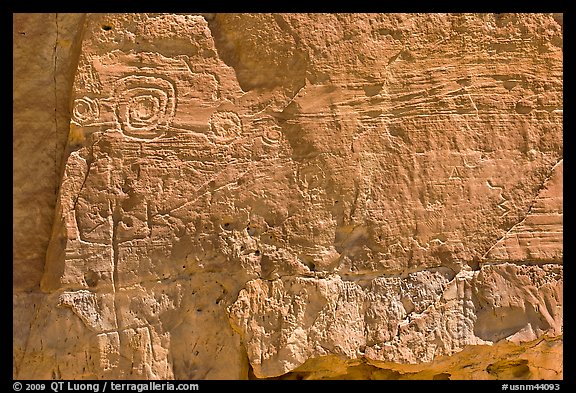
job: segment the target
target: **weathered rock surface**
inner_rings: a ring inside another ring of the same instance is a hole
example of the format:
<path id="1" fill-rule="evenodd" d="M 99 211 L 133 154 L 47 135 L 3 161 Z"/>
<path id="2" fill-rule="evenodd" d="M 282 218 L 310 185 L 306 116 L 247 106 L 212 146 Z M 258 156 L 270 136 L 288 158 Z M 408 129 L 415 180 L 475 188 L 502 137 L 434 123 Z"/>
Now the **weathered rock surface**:
<path id="1" fill-rule="evenodd" d="M 406 364 L 414 364 L 433 361 L 436 357 L 453 354 L 470 345 L 490 345 L 503 339 L 516 343 L 532 341 L 544 335 L 555 337 L 562 334 L 562 300 L 561 269 L 553 264 L 541 267 L 504 264 L 483 266 L 478 272 L 463 271 L 456 275 L 446 269 L 430 270 L 413 273 L 405 277 L 378 277 L 365 286 L 332 277 L 327 279 L 301 278 L 278 279 L 270 282 L 259 280 L 250 281 L 231 310 L 233 324 L 246 340 L 249 355 L 256 377 L 276 376 L 287 373 L 304 364 L 308 359 L 334 355 L 353 360 L 365 358 L 373 361 Z"/>
<path id="2" fill-rule="evenodd" d="M 24 352 L 35 310 L 40 304 L 44 296 L 39 291 L 39 283 L 44 270 L 46 251 L 50 238 L 61 174 L 64 149 L 70 128 L 71 97 L 73 81 L 80 49 L 82 28 L 85 16 L 78 14 L 13 14 L 13 21 L 13 174 L 13 326 L 13 370 L 15 376 Z"/>
<path id="3" fill-rule="evenodd" d="M 14 158 L 13 163 L 13 243 L 14 257 L 13 262 L 14 274 L 13 281 L 15 290 L 31 291 L 37 288 L 44 269 L 46 249 L 49 241 L 57 194 L 61 178 L 61 164 L 69 128 L 72 86 L 78 57 L 84 16 L 71 14 L 13 14 L 14 69 L 13 97 L 14 128 L 13 137 Z"/>
<path id="4" fill-rule="evenodd" d="M 68 56 L 75 69 L 67 146 L 52 149 L 65 158 L 49 247 L 41 241 L 34 238 L 33 275 L 26 274 L 15 256 L 15 314 L 33 304 L 33 312 L 15 318 L 14 375 L 19 378 L 174 378 L 178 379 L 313 378 L 435 379 L 562 378 L 562 173 L 562 19 L 553 14 L 413 14 L 253 14 L 98 14 L 69 17 L 82 23 L 82 44 Z M 25 163 L 28 146 L 15 144 L 15 156 Z M 24 181 L 27 165 L 15 179 L 14 194 Z M 48 192 L 33 188 L 27 194 L 48 199 Z M 28 218 L 22 207 L 15 206 L 15 217 Z M 25 231 L 15 219 L 14 228 L 24 240 Z M 15 255 L 25 248 L 15 240 Z M 39 160 L 46 152 L 31 154 Z"/>

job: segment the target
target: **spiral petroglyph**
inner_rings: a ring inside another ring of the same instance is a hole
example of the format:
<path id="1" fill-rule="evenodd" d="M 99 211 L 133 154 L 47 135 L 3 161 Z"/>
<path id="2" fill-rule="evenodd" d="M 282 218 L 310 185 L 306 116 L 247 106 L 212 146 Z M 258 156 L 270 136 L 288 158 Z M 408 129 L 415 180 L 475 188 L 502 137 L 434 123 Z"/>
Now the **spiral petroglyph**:
<path id="1" fill-rule="evenodd" d="M 116 115 L 124 134 L 133 137 L 148 139 L 160 136 L 168 129 L 174 115 L 176 101 L 174 86 L 168 80 L 153 76 L 129 76 L 119 80 L 116 89 L 117 104 L 116 109 Z"/>
<path id="2" fill-rule="evenodd" d="M 90 125 L 94 123 L 98 120 L 100 115 L 98 101 L 94 99 L 87 97 L 82 97 L 75 100 L 74 103 L 72 115 L 72 121 L 73 121 L 82 126 Z"/>

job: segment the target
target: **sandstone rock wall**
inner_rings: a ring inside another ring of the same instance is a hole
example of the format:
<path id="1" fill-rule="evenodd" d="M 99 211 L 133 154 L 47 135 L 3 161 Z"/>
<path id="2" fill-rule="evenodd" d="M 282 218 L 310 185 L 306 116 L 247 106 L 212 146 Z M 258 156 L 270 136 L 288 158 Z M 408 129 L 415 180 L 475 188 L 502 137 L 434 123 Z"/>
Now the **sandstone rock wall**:
<path id="1" fill-rule="evenodd" d="M 14 274 L 15 378 L 138 378 L 219 379 L 273 378 L 473 379 L 562 377 L 562 191 L 563 181 L 562 15 L 532 14 L 92 14 L 88 15 L 15 16 L 14 41 L 18 44 L 34 18 L 54 18 L 56 33 L 37 37 L 45 70 L 27 71 L 30 47 L 15 45 L 15 79 L 22 78 L 22 90 L 15 89 Z M 59 93 L 37 107 L 25 91 L 37 84 Z M 31 216 L 45 223 L 27 231 Z M 38 183 L 25 178 L 39 166 Z M 24 75 L 42 75 L 28 84 Z M 26 121 L 38 122 L 36 128 L 26 129 Z M 52 185 L 60 190 L 55 206 Z"/>
<path id="2" fill-rule="evenodd" d="M 23 355 L 35 310 L 39 307 L 44 296 L 39 290 L 39 285 L 44 269 L 46 252 L 51 233 L 64 158 L 64 149 L 70 128 L 72 86 L 81 47 L 81 38 L 85 16 L 80 14 L 47 14 L 13 14 L 13 21 L 13 201 L 13 331 L 13 363 L 15 376 Z"/>

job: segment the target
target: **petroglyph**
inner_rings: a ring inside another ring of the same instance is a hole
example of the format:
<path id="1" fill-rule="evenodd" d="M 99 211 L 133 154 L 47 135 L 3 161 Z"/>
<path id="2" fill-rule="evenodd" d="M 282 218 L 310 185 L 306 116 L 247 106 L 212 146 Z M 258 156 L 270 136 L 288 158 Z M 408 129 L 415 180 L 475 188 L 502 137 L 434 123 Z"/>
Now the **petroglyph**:
<path id="1" fill-rule="evenodd" d="M 41 280 L 15 296 L 15 379 L 137 379 L 356 378 L 491 379 L 521 371 L 522 378 L 562 379 L 562 366 L 563 206 L 562 31 L 556 16 L 543 14 L 146 14 L 88 14 L 74 50 L 77 60 L 66 122 L 70 121 L 55 217 Z M 22 238 L 37 221 L 27 218 L 42 205 L 22 199 L 13 230 Z M 26 121 L 15 121 L 15 155 L 37 154 L 41 146 L 16 143 Z M 55 63 L 64 43 L 52 40 L 49 56 Z M 28 187 L 21 172 L 13 192 L 16 198 Z M 527 360 L 508 371 L 500 359 L 518 360 Z M 15 263 L 20 278 L 27 275 L 25 264 Z M 15 108 L 15 116 L 33 106 L 28 102 Z"/>
<path id="2" fill-rule="evenodd" d="M 80 126 L 90 125 L 96 123 L 100 117 L 98 100 L 87 97 L 77 98 L 74 102 L 72 121 L 76 122 Z"/>
<path id="3" fill-rule="evenodd" d="M 119 80 L 116 85 L 115 98 L 117 99 L 116 114 L 122 130 L 126 135 L 145 139 L 152 138 L 162 135 L 164 131 L 168 130 L 175 112 L 176 100 L 174 86 L 168 81 L 162 78 L 146 76 L 128 76 Z"/>
<path id="4" fill-rule="evenodd" d="M 210 119 L 210 128 L 213 137 L 216 143 L 230 143 L 242 133 L 242 123 L 238 115 L 233 112 L 222 112 L 220 111 L 213 114 Z"/>

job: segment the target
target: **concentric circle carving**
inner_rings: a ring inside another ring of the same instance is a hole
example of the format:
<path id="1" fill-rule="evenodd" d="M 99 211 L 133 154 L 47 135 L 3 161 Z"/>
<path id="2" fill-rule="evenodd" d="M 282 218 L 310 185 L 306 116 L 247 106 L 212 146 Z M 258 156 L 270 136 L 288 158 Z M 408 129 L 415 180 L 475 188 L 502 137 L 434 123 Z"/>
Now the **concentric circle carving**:
<path id="1" fill-rule="evenodd" d="M 83 97 L 75 99 L 72 114 L 72 120 L 78 124 L 82 126 L 86 126 L 91 124 L 97 121 L 100 117 L 99 108 L 97 100 L 87 97 Z"/>
<path id="2" fill-rule="evenodd" d="M 174 116 L 175 108 L 175 89 L 171 82 L 158 77 L 148 76 L 129 76 L 119 80 L 116 89 L 116 96 L 118 100 L 116 108 L 116 115 L 124 134 L 129 136 L 148 139 L 158 137 L 168 129 Z"/>

